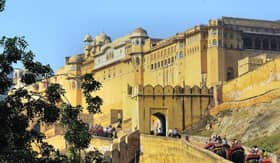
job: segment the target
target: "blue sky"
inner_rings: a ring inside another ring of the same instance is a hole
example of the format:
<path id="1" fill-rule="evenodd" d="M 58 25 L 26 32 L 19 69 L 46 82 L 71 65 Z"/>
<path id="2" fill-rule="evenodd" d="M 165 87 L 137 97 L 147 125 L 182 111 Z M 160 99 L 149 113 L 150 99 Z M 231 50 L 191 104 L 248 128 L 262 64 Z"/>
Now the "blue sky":
<path id="1" fill-rule="evenodd" d="M 83 37 L 88 33 L 95 35 L 103 31 L 107 33 L 112 39 L 125 35 L 137 27 L 142 27 L 146 29 L 151 37 L 164 38 L 173 35 L 177 32 L 179 32 L 198 24 L 207 24 L 208 20 L 226 16 L 250 18 L 274 20 L 280 20 L 280 14 L 279 8 L 280 4 L 280 0 L 191 0 L 174 0 L 170 1 L 164 0 L 143 0 L 139 1 L 127 0 L 82 0 L 78 1 L 70 0 L 7 0 L 6 8 L 4 12 L 0 13 L 0 36 L 25 36 L 31 48 L 35 53 L 37 57 L 36 59 L 44 63 L 50 63 L 54 70 L 64 65 L 64 57 L 83 52 Z"/>

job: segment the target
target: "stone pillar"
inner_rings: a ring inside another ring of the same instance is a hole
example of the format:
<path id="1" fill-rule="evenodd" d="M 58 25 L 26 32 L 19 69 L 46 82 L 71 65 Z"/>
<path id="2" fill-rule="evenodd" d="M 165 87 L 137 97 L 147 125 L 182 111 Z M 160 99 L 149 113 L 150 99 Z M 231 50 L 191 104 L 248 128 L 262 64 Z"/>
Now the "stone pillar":
<path id="1" fill-rule="evenodd" d="M 262 38 L 260 38 L 260 49 L 263 49 L 263 43 L 264 39 Z"/>
<path id="2" fill-rule="evenodd" d="M 268 39 L 268 49 L 271 50 L 271 39 Z"/>

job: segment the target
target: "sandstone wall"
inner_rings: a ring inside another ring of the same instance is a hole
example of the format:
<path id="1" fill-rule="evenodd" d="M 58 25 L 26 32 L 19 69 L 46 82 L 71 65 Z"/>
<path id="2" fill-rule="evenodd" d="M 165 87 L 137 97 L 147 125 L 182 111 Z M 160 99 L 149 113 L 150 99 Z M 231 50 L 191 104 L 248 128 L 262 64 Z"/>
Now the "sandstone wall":
<path id="1" fill-rule="evenodd" d="M 228 161 L 218 156 L 211 152 L 194 146 L 182 139 L 171 138 L 165 137 L 159 137 L 147 135 L 141 135 L 141 153 L 140 162 L 143 163 L 152 163 L 150 162 L 165 163 L 169 162 L 176 163 L 181 163 L 185 162 L 190 163 L 228 163 L 231 161 Z"/>
<path id="2" fill-rule="evenodd" d="M 159 113 L 164 116 L 166 125 L 166 134 L 169 129 L 176 128 L 181 131 L 186 129 L 192 128 L 199 124 L 208 113 L 208 105 L 210 104 L 212 97 L 212 89 L 208 89 L 206 86 L 201 88 L 197 86 L 190 87 L 190 86 L 181 87 L 179 86 L 172 87 L 172 86 L 164 86 L 157 85 L 154 87 L 150 85 L 143 86 L 139 86 L 137 97 L 138 103 L 138 110 L 134 110 L 140 114 L 138 114 L 139 118 L 137 126 L 138 126 L 141 133 L 149 134 L 151 130 L 151 117 Z"/>
<path id="3" fill-rule="evenodd" d="M 224 102 L 229 102 L 246 100 L 252 98 L 265 94 L 273 90 L 280 88 L 280 58 L 277 58 L 267 63 L 260 67 L 233 80 L 224 84 L 222 88 L 223 103 Z"/>

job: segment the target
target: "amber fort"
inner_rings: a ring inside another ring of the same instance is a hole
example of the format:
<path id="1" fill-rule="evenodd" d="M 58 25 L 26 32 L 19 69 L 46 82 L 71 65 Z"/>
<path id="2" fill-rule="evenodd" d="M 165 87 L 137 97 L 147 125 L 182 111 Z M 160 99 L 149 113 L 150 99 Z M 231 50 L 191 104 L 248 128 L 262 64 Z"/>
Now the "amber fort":
<path id="1" fill-rule="evenodd" d="M 80 77 L 84 74 L 89 73 L 93 74 L 95 79 L 102 83 L 102 88 L 94 93 L 103 99 L 102 114 L 90 115 L 84 110 L 81 118 L 90 125 L 99 124 L 103 125 L 116 124 L 119 118 L 123 123 L 123 131 L 119 131 L 124 134 L 137 130 L 141 135 L 141 139 L 146 140 L 143 144 L 143 150 L 147 150 L 148 142 L 155 143 L 148 135 L 155 128 L 160 127 L 164 135 L 168 134 L 168 130 L 176 128 L 181 132 L 189 130 L 199 125 L 202 120 L 210 113 L 214 113 L 227 107 L 224 103 L 239 100 L 245 100 L 264 93 L 280 86 L 278 82 L 280 69 L 278 57 L 280 53 L 280 21 L 263 20 L 227 17 L 223 17 L 216 19 L 211 19 L 204 24 L 195 26 L 163 39 L 149 37 L 150 33 L 143 28 L 138 27 L 122 37 L 112 40 L 107 34 L 103 32 L 95 36 L 88 34 L 84 37 L 84 47 L 81 53 L 65 57 L 65 64 L 57 70 L 55 76 L 29 87 L 37 91 L 43 91 L 47 82 L 60 83 L 66 90 L 66 96 L 73 105 L 85 106 L 85 100 L 82 95 Z M 59 135 L 59 129 L 46 126 L 42 128 L 48 137 L 55 142 L 55 136 Z M 189 155 L 191 149 L 193 153 L 199 153 L 198 150 L 188 147 L 182 149 L 176 145 L 176 150 L 181 151 L 176 157 L 180 159 L 182 155 Z M 162 138 L 158 143 L 173 141 L 174 146 L 169 149 L 175 148 L 175 144 L 184 144 L 184 142 Z M 211 157 L 214 162 L 223 162 L 205 152 L 200 158 Z M 113 144 L 113 141 L 101 140 L 105 144 Z M 146 157 L 147 162 L 151 162 L 154 158 Z M 61 141 L 55 143 L 62 148 Z M 124 142 L 129 143 L 129 137 Z M 165 158 L 170 161 L 174 158 Z"/>

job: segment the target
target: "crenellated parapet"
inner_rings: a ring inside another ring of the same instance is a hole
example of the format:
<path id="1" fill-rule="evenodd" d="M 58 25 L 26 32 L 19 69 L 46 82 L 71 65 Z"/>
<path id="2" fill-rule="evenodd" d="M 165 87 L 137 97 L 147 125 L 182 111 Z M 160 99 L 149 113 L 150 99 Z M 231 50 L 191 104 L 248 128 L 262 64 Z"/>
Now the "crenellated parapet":
<path id="1" fill-rule="evenodd" d="M 133 91 L 132 91 L 134 96 L 176 96 L 207 96 L 211 97 L 213 92 L 212 88 L 202 87 L 202 88 L 195 85 L 196 86 L 191 87 L 187 85 L 183 87 L 179 86 L 177 86 L 173 87 L 169 85 L 165 86 L 158 85 L 154 86 L 150 85 L 144 85 L 146 86 L 142 86 L 132 87 Z"/>

